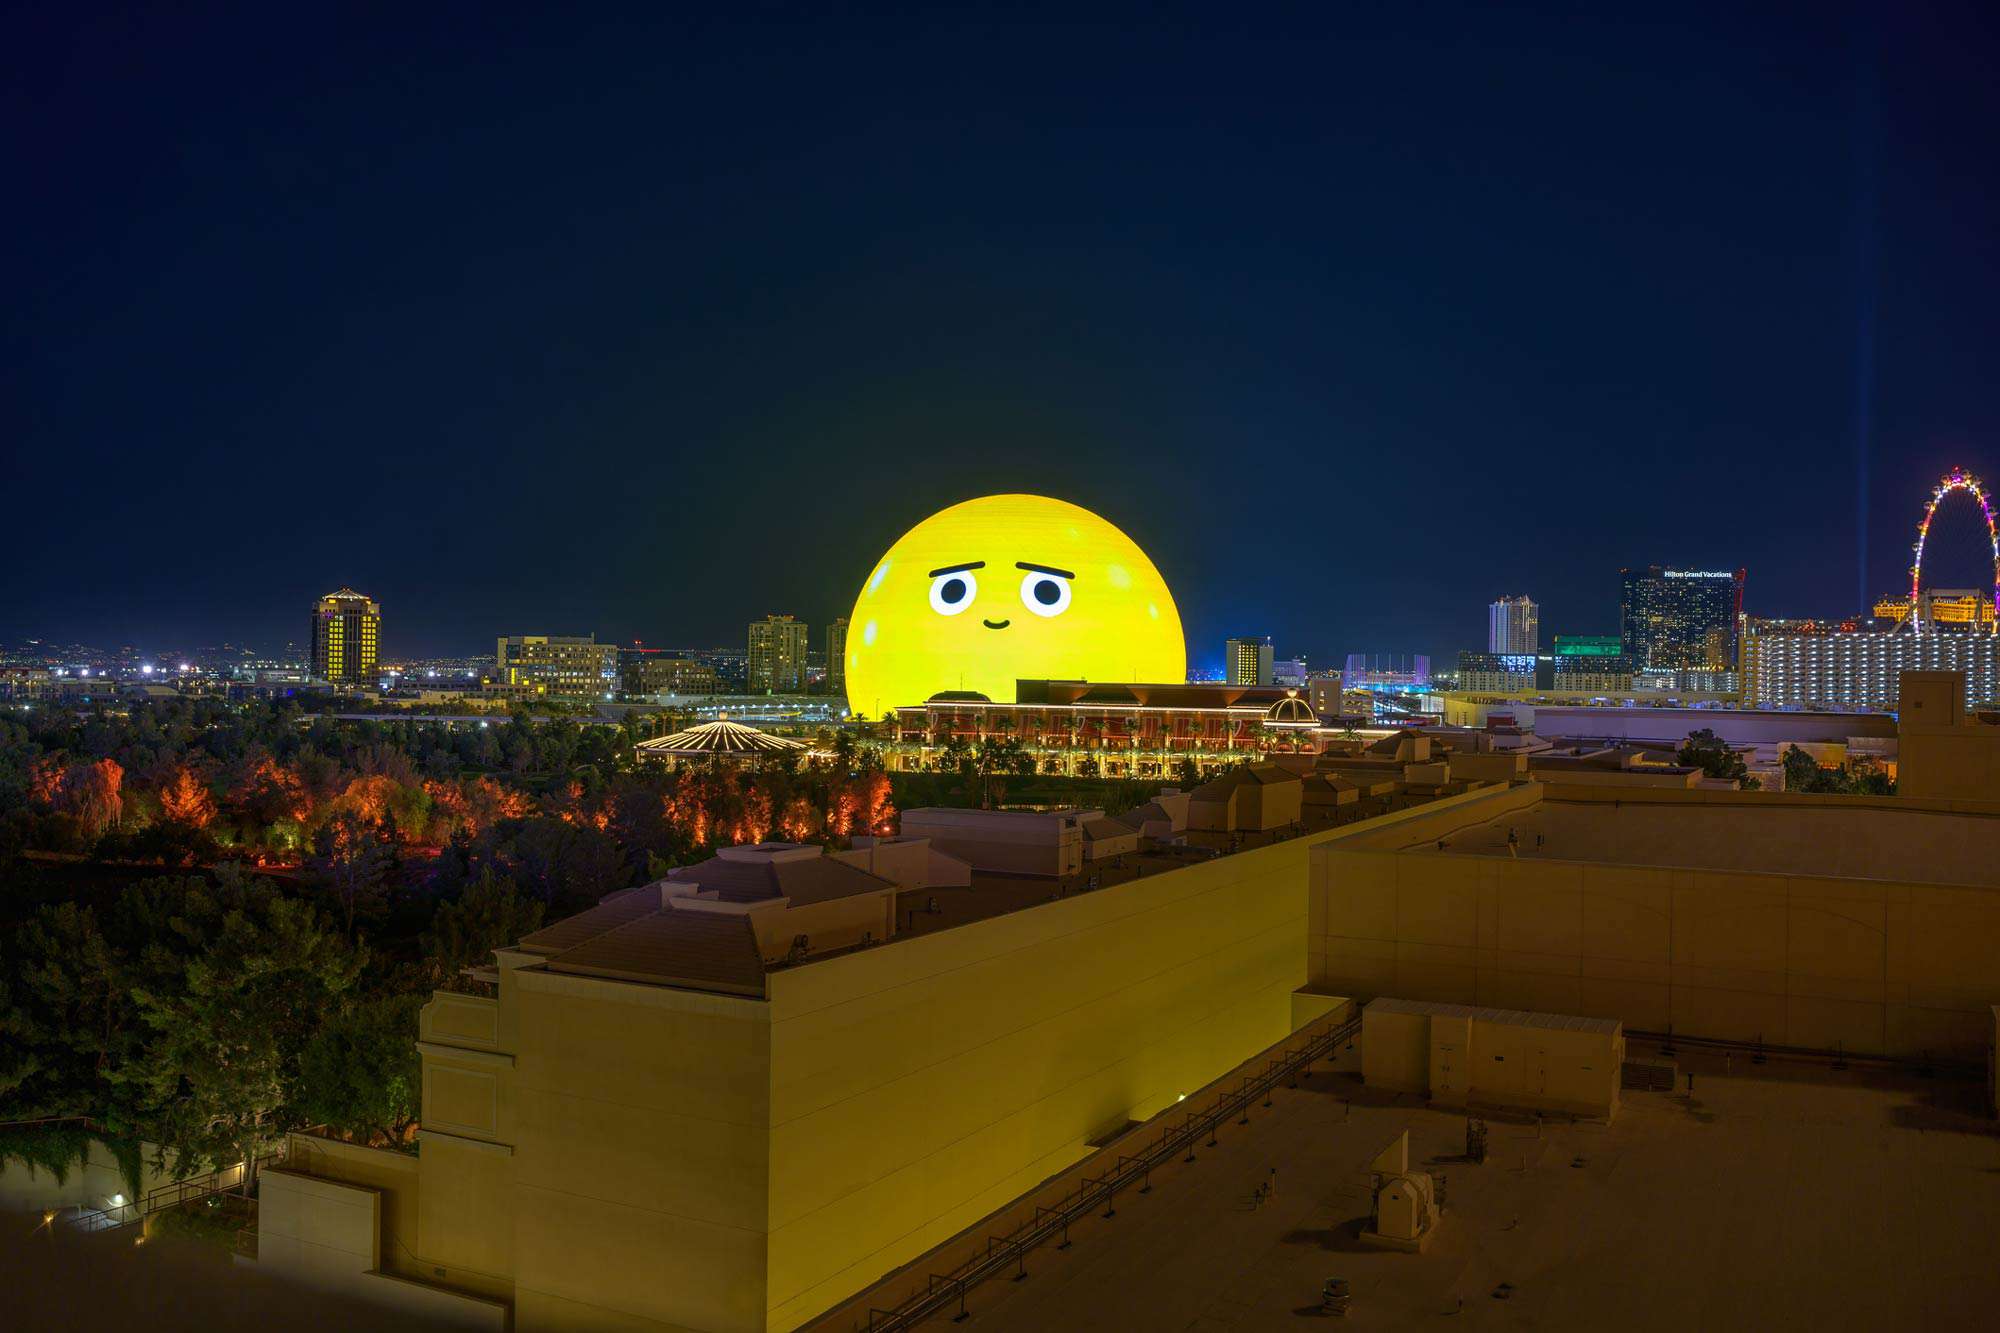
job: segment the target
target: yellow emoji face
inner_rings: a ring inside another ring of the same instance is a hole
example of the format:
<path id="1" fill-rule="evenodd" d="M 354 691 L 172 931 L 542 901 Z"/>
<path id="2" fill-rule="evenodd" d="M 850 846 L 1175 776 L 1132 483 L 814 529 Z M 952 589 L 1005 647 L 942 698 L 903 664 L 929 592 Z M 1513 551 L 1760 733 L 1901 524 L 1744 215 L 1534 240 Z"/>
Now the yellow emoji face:
<path id="1" fill-rule="evenodd" d="M 874 718 L 946 691 L 971 691 L 997 702 L 1014 702 L 1016 679 L 1180 682 L 1186 675 L 1185 641 L 1176 605 L 1156 566 L 1124 532 L 1089 510 L 1053 498 L 1016 494 L 981 497 L 945 509 L 913 527 L 874 565 L 857 598 L 847 632 L 846 686 L 850 709 Z"/>

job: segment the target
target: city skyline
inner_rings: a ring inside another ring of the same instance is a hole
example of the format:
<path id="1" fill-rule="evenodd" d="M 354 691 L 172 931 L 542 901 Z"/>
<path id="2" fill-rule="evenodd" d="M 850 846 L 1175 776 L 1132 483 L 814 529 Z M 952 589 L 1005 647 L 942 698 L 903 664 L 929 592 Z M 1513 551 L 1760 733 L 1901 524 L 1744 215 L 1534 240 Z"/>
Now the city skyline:
<path id="1" fill-rule="evenodd" d="M 507 626 L 723 644 L 770 605 L 827 624 L 896 531 L 953 501 L 1005 490 L 1049 492 L 1119 521 L 1182 594 L 1196 646 L 1256 624 L 1288 652 L 1457 651 L 1476 605 L 1508 588 L 1532 588 L 1551 626 L 1599 629 L 1616 594 L 1569 550 L 1603 552 L 1603 564 L 1751 568 L 1754 609 L 1836 616 L 1896 586 L 1920 489 L 1954 463 L 1992 471 L 2000 414 L 1974 350 L 1990 343 L 2000 278 L 1982 256 L 1999 204 L 1980 127 L 1995 120 L 1983 46 L 1936 16 L 1790 18 L 1754 13 L 1662 31 L 1608 14 L 1560 22 L 1468 8 L 1443 46 L 1368 15 L 1276 34 L 888 22 L 669 31 L 610 27 L 555 43 L 529 28 L 417 20 L 381 50 L 359 32 L 294 65 L 255 52 L 316 49 L 299 16 L 274 12 L 229 25 L 132 17 L 127 77 L 71 79 L 112 38 L 64 12 L 44 13 L 21 91 L 44 111 L 8 139 L 9 166 L 39 207 L 11 218 L 10 422 L 30 570 L 0 605 L 0 636 L 285 641 L 302 597 L 351 583 L 393 609 L 395 654 L 467 650 Z M 1547 539 L 1498 544 L 1478 561 L 1492 587 L 1458 599 L 1465 553 L 1398 541 L 1424 512 L 1561 517 Z M 1278 509 L 1271 478 L 1320 457 L 1345 460 L 1338 542 Z M 591 530 L 524 563 L 496 559 L 469 534 L 532 530 L 558 514 Z M 767 106 L 711 120 L 747 61 L 776 93 Z M 728 549 L 731 578 L 683 580 L 665 572 L 710 546 Z M 1221 554 L 1252 544 L 1271 575 L 1247 594 Z M 1016 73 L 1056 54 L 1043 95 L 1013 112 Z M 342 477 L 303 544 L 294 498 Z M 357 91 L 350 62 L 411 71 Z M 1863 465 L 1855 468 L 1857 387 L 1869 390 Z M 1266 89 L 1314 89 L 1273 117 Z M 215 217 L 262 219 L 241 236 L 215 230 Z M 822 41 L 855 42 L 852 60 L 825 62 Z M 1779 66 L 1796 96 L 1763 95 Z"/>
<path id="2" fill-rule="evenodd" d="M 0 387 L 12 544 L 0 612 L 0 1233 L 21 1327 L 452 1328 L 494 1333 L 1073 1333 L 1206 1327 L 1275 1333 L 1350 1315 L 1377 1329 L 1987 1328 L 2000 1288 L 1981 1243 L 2000 1191 L 2000 484 L 1998 24 L 1990 3 L 1552 8 L 1464 4 L 1234 11 L 1169 2 L 1147 7 L 36 7 L 10 23 Z"/>

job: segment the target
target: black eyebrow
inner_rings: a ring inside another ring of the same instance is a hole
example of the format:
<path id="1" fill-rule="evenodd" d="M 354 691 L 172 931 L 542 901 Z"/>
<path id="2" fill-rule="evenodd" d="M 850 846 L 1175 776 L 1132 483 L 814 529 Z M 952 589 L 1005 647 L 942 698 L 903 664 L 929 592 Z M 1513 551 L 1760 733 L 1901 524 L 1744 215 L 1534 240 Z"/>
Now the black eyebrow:
<path id="1" fill-rule="evenodd" d="M 1028 571 L 1042 573 L 1069 579 L 1074 579 L 1075 575 L 1072 571 L 1026 562 L 1016 562 L 1017 567 Z"/>
<path id="2" fill-rule="evenodd" d="M 986 562 L 980 560 L 930 570 L 928 577 L 936 577 L 947 574 L 983 568 Z"/>

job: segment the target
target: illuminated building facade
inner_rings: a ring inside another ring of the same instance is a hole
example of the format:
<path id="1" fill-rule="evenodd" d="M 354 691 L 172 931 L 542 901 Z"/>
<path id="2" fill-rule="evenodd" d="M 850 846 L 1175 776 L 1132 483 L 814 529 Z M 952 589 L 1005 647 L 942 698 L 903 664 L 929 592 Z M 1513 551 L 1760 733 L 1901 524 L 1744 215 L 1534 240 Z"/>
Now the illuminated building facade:
<path id="1" fill-rule="evenodd" d="M 1225 679 L 1227 684 L 1238 686 L 1268 686 L 1273 684 L 1273 649 L 1270 637 L 1235 637 L 1227 639 L 1225 647 Z"/>
<path id="2" fill-rule="evenodd" d="M 718 675 L 713 666 L 685 657 L 648 656 L 624 665 L 624 685 L 628 693 L 641 694 L 714 695 L 721 690 Z"/>
<path id="3" fill-rule="evenodd" d="M 1515 655 L 1534 655 L 1540 651 L 1538 605 L 1527 596 L 1501 597 L 1489 605 L 1488 652 L 1492 654 Z"/>
<path id="4" fill-rule="evenodd" d="M 1530 691 L 1537 687 L 1537 656 L 1532 653 L 1461 652 L 1458 665 L 1458 689 L 1465 691 L 1510 693 Z"/>
<path id="5" fill-rule="evenodd" d="M 1282 687 L 1197 683 L 1122 684 L 1023 680 L 1016 683 L 1016 702 L 997 703 L 967 694 L 940 694 L 923 704 L 895 709 L 895 733 L 885 760 L 892 769 L 916 771 L 943 766 L 953 746 L 976 746 L 985 739 L 1018 740 L 1039 772 L 1124 777 L 1174 777 L 1189 759 L 1201 770 L 1231 765 L 1267 752 L 1318 753 L 1326 737 L 1343 733 L 1326 725 L 1305 698 Z"/>
<path id="6" fill-rule="evenodd" d="M 1618 638 L 1595 636 L 1556 636 L 1553 654 L 1515 653 L 1460 653 L 1458 668 L 1458 691 L 1484 693 L 1571 692 L 1602 694 L 1631 692 L 1635 674 Z"/>
<path id="7" fill-rule="evenodd" d="M 1995 604 L 1990 593 L 1972 589 L 1925 589 L 1918 593 L 1915 603 L 1920 623 L 1926 627 L 1958 628 L 1975 626 L 1992 633 L 1996 623 Z M 1875 618 L 1900 626 L 1911 614 L 1912 600 L 1907 594 L 1880 598 L 1872 608 Z"/>
<path id="8" fill-rule="evenodd" d="M 496 652 L 497 679 L 502 685 L 534 687 L 543 696 L 581 700 L 599 698 L 618 689 L 620 680 L 619 651 L 615 644 L 597 644 L 593 636 L 516 635 L 498 638 Z"/>
<path id="9" fill-rule="evenodd" d="M 1916 633 L 1903 631 L 1794 633 L 1754 632 L 1746 637 L 1743 682 L 1744 702 L 1750 707 L 1895 711 L 1899 705 L 1900 675 L 1906 671 L 1955 671 L 1964 675 L 1965 704 L 1969 710 L 1992 706 L 2000 697 L 2000 641 L 1990 635 L 1973 633 Z"/>
<path id="10" fill-rule="evenodd" d="M 1597 693 L 1621 693 L 1633 689 L 1634 670 L 1631 658 L 1624 653 L 1621 640 L 1614 636 L 1559 636 L 1555 637 L 1548 688 L 1560 691 L 1579 691 Z"/>
<path id="11" fill-rule="evenodd" d="M 1424 654 L 1348 654 L 1343 677 L 1349 687 L 1383 691 L 1424 690 L 1430 688 L 1431 664 L 1429 656 Z"/>
<path id="12" fill-rule="evenodd" d="M 790 615 L 769 615 L 763 621 L 752 623 L 748 630 L 748 688 L 751 693 L 796 693 L 805 687 L 810 626 Z"/>
<path id="13" fill-rule="evenodd" d="M 1306 683 L 1305 693 L 1309 706 L 1322 717 L 1335 717 L 1344 715 L 1344 688 L 1341 673 L 1334 671 L 1322 671 L 1309 676 Z"/>
<path id="14" fill-rule="evenodd" d="M 319 598 L 311 613 L 310 634 L 312 673 L 316 678 L 337 683 L 373 682 L 377 673 L 380 631 L 380 609 L 378 603 L 348 587 Z"/>
<path id="15" fill-rule="evenodd" d="M 1744 569 L 1733 572 L 1682 570 L 1654 566 L 1621 570 L 1620 624 L 1622 645 L 1634 668 L 1719 670 L 1733 669 L 1739 665 Z"/>
<path id="16" fill-rule="evenodd" d="M 840 617 L 826 627 L 825 638 L 826 678 L 829 692 L 839 694 L 845 692 L 847 642 L 849 622 L 846 617 Z"/>

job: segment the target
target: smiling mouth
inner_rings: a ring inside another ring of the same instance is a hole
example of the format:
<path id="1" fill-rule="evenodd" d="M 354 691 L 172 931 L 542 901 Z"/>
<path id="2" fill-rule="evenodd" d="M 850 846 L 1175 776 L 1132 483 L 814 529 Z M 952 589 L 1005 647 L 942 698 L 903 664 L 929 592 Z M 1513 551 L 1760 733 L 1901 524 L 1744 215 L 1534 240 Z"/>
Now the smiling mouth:
<path id="1" fill-rule="evenodd" d="M 1011 624 L 1011 619 L 1007 620 L 995 621 L 988 619 L 982 622 L 988 629 L 1001 629 L 1005 628 Z"/>

